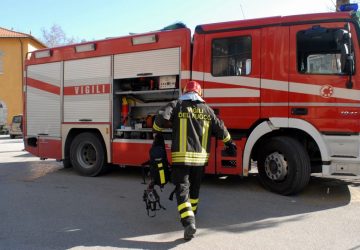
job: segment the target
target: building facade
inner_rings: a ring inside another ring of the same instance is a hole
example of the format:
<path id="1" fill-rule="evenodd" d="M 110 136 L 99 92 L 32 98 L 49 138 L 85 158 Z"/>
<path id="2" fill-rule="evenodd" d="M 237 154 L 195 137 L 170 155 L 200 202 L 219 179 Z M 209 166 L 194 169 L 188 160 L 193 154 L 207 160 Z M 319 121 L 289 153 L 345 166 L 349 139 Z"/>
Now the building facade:
<path id="1" fill-rule="evenodd" d="M 38 49 L 47 48 L 39 41 L 30 35 L 6 29 L 0 27 L 0 104 L 1 112 L 6 118 L 5 122 L 9 125 L 11 122 L 11 118 L 15 115 L 23 113 L 23 94 L 22 87 L 24 67 L 24 63 L 27 53 Z"/>

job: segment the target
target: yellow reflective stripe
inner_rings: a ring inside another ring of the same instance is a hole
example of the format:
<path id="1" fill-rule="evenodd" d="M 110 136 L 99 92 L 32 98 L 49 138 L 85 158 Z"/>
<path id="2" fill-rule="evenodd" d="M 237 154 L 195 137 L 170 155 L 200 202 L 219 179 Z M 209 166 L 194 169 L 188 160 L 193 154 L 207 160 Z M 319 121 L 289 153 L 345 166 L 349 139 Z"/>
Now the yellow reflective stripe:
<path id="1" fill-rule="evenodd" d="M 197 160 L 208 159 L 209 157 L 208 155 L 198 156 L 194 156 L 185 154 L 183 155 L 172 155 L 172 158 L 187 158 Z"/>
<path id="2" fill-rule="evenodd" d="M 199 199 L 190 199 L 190 203 L 193 204 L 194 204 L 198 203 Z"/>
<path id="3" fill-rule="evenodd" d="M 175 157 L 180 157 L 184 156 L 188 157 L 199 158 L 209 157 L 209 153 L 204 153 L 200 152 L 202 153 L 194 152 L 172 152 L 171 155 Z"/>
<path id="4" fill-rule="evenodd" d="M 180 162 L 199 163 L 205 163 L 207 162 L 209 158 L 209 154 L 207 153 L 201 153 L 187 152 L 183 153 L 177 152 L 173 152 L 172 155 L 172 162 L 176 163 Z"/>
<path id="5" fill-rule="evenodd" d="M 172 157 L 173 162 L 174 161 L 187 160 L 196 162 L 199 161 L 208 161 L 209 159 L 208 157 L 200 158 L 184 157 Z"/>
<path id="6" fill-rule="evenodd" d="M 201 160 L 207 160 L 209 157 L 209 155 L 207 155 L 195 156 L 186 154 L 182 155 L 173 155 L 172 153 L 172 159 L 183 159 L 187 158 L 185 159 Z"/>
<path id="7" fill-rule="evenodd" d="M 160 179 L 160 183 L 163 184 L 165 183 L 165 177 L 164 170 L 159 170 Z M 158 163 L 157 165 L 159 169 L 163 167 L 163 166 L 162 162 Z"/>
<path id="8" fill-rule="evenodd" d="M 160 131 L 160 132 L 164 130 L 164 129 L 160 127 L 154 122 L 153 127 L 154 130 L 159 131 Z"/>
<path id="9" fill-rule="evenodd" d="M 206 162 L 209 160 L 207 159 L 201 159 L 185 158 L 174 158 L 173 157 L 172 162 L 177 163 L 182 162 L 186 162 L 201 163 Z"/>
<path id="10" fill-rule="evenodd" d="M 193 211 L 187 211 L 183 213 L 182 212 L 181 217 L 182 219 L 186 217 L 192 216 L 193 218 L 194 216 L 194 215 Z"/>
<path id="11" fill-rule="evenodd" d="M 229 133 L 228 134 L 223 140 L 224 144 L 225 143 L 231 140 L 231 137 Z"/>
<path id="12" fill-rule="evenodd" d="M 188 202 L 187 202 L 180 204 L 178 207 L 178 211 L 180 211 L 185 208 L 187 207 L 191 207 L 191 204 Z"/>
<path id="13" fill-rule="evenodd" d="M 203 121 L 202 136 L 202 152 L 206 152 L 208 139 L 209 123 L 208 119 Z"/>
<path id="14" fill-rule="evenodd" d="M 194 163 L 203 164 L 208 162 L 208 159 L 200 159 L 198 160 L 186 158 L 182 158 L 174 159 L 173 157 L 172 162 L 175 163 Z"/>
<path id="15" fill-rule="evenodd" d="M 189 199 L 190 202 L 192 206 L 192 211 L 196 211 L 197 207 L 197 206 L 199 199 Z"/>
<path id="16" fill-rule="evenodd" d="M 160 176 L 160 180 L 161 184 L 164 184 L 165 183 L 165 179 L 164 170 L 160 170 L 159 172 Z"/>
<path id="17" fill-rule="evenodd" d="M 180 119 L 180 130 L 179 151 L 182 152 L 186 152 L 187 133 L 187 119 Z"/>

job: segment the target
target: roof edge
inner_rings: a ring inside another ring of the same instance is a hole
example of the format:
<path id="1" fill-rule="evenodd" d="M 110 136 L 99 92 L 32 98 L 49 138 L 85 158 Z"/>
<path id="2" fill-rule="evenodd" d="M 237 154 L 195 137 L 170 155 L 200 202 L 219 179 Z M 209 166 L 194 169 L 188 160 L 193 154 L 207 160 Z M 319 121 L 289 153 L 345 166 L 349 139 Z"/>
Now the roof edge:
<path id="1" fill-rule="evenodd" d="M 6 28 L 0 27 L 0 29 L 4 30 L 10 33 L 14 33 L 18 35 L 16 36 L 17 35 L 10 36 L 12 35 L 6 36 L 0 36 L 0 38 L 28 38 L 33 40 L 38 43 L 45 48 L 47 48 L 47 46 L 42 42 L 38 39 L 33 36 L 32 35 L 21 32 L 14 31 Z"/>

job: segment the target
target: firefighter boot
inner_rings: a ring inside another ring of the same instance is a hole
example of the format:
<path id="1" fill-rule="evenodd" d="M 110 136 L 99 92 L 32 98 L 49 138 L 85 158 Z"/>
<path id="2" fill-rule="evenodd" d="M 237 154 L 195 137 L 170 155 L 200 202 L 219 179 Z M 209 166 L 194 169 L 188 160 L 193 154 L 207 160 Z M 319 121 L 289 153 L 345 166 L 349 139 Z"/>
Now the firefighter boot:
<path id="1" fill-rule="evenodd" d="M 194 223 L 192 223 L 188 225 L 184 228 L 184 239 L 187 241 L 191 240 L 193 238 L 196 231 L 196 228 Z"/>

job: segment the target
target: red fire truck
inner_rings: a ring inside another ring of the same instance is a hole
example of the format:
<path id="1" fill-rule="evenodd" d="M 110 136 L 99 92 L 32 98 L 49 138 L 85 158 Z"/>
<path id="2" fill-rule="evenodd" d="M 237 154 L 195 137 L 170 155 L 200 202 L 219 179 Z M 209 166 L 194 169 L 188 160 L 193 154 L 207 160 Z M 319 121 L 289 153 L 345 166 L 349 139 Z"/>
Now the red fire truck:
<path id="1" fill-rule="evenodd" d="M 278 193 L 287 195 L 299 192 L 308 184 L 311 173 L 336 174 L 360 174 L 360 50 L 359 43 L 360 31 L 359 20 L 355 12 L 338 12 L 245 20 L 202 25 L 197 26 L 192 37 L 190 29 L 180 25 L 158 31 L 35 51 L 27 59 L 24 89 L 24 138 L 26 150 L 42 159 L 50 158 L 63 161 L 64 167 L 73 166 L 81 175 L 94 176 L 102 173 L 108 163 L 130 166 L 140 166 L 148 160 L 148 152 L 152 142 L 152 122 L 157 110 L 168 102 L 178 98 L 184 85 L 192 78 L 202 84 L 204 98 L 229 129 L 238 149 L 237 156 L 232 158 L 222 155 L 223 143 L 212 137 L 211 156 L 206 173 L 247 176 L 252 167 L 257 166 L 260 179 L 266 188 Z M 166 144 L 169 151 L 171 128 L 165 130 Z"/>

